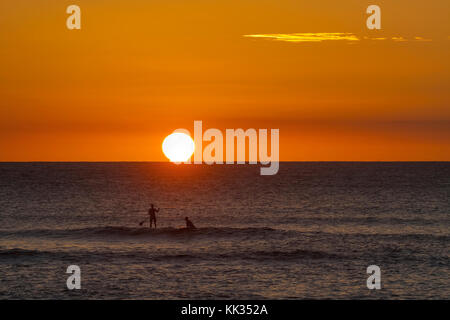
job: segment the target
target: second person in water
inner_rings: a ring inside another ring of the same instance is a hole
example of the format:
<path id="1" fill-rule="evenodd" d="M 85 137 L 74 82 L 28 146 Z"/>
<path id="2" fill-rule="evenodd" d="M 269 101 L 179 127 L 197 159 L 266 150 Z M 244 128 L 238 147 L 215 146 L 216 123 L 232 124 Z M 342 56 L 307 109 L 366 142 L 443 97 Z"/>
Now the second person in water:
<path id="1" fill-rule="evenodd" d="M 188 217 L 185 217 L 186 224 L 186 228 L 189 229 L 196 229 L 196 228 L 192 222 L 190 221 Z"/>

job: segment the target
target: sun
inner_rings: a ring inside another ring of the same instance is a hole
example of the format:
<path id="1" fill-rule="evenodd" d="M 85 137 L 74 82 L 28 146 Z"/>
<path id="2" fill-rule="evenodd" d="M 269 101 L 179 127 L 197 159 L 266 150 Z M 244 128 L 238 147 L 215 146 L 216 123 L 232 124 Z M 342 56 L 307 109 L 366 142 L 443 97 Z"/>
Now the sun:
<path id="1" fill-rule="evenodd" d="M 188 160 L 192 155 L 194 151 L 195 147 L 194 142 L 190 136 L 184 133 L 178 132 L 174 132 L 166 137 L 163 142 L 162 147 L 163 152 L 168 159 L 172 162 L 184 162 Z"/>

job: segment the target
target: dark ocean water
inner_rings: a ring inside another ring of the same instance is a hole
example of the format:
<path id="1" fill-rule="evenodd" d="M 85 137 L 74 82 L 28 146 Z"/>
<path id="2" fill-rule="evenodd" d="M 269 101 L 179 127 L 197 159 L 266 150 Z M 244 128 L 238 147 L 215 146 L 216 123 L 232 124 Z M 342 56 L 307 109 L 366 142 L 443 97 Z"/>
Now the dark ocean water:
<path id="1" fill-rule="evenodd" d="M 274 176 L 259 176 L 259 166 L 248 165 L 220 166 L 177 165 L 162 163 L 1 163 L 0 171 L 0 299 L 30 298 L 35 299 L 104 299 L 238 299 L 281 298 L 295 299 L 318 298 L 373 299 L 450 298 L 450 163 L 281 163 L 279 173 Z M 66 269 L 71 263 L 81 267 L 82 289 L 70 291 L 66 288 Z M 366 268 L 373 263 L 381 268 L 381 290 L 368 290 L 366 286 Z M 139 226 L 151 202 L 160 207 L 157 231 Z M 198 228 L 190 233 L 179 229 L 188 215 Z"/>

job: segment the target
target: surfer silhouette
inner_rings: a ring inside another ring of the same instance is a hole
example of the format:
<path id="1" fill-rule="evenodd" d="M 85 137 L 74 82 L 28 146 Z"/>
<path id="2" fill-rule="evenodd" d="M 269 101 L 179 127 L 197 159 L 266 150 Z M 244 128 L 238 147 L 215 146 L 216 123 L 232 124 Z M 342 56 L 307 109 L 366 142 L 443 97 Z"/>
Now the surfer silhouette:
<path id="1" fill-rule="evenodd" d="M 160 208 L 155 208 L 153 203 L 151 206 L 148 211 L 150 224 L 150 229 L 152 226 L 153 223 L 156 230 L 156 213 L 159 212 Z"/>
<path id="2" fill-rule="evenodd" d="M 185 217 L 186 223 L 186 228 L 189 229 L 196 229 L 196 228 L 192 222 L 190 221 L 188 217 Z"/>

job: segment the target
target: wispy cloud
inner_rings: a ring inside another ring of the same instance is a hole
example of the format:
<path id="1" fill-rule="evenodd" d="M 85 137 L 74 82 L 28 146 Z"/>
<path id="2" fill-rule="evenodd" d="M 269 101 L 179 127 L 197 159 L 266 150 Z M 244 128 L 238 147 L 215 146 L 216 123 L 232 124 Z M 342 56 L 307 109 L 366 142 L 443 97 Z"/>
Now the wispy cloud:
<path id="1" fill-rule="evenodd" d="M 412 41 L 429 42 L 433 40 L 417 36 L 410 39 L 401 36 L 383 37 L 370 37 L 364 36 L 360 37 L 353 33 L 290 33 L 288 34 L 258 34 L 244 35 L 244 37 L 253 38 L 260 38 L 268 40 L 280 41 L 287 42 L 314 42 L 337 41 L 343 41 L 352 43 L 358 41 L 386 41 L 403 42 Z"/>
<path id="2" fill-rule="evenodd" d="M 432 39 L 428 39 L 421 37 L 415 37 L 414 40 L 417 41 L 421 41 L 428 42 L 432 41 Z"/>
<path id="3" fill-rule="evenodd" d="M 337 41 L 341 40 L 348 41 L 359 41 L 355 34 L 349 33 L 292 33 L 290 34 L 264 34 L 244 35 L 244 37 L 257 38 L 264 38 L 278 41 L 293 42 L 312 42 L 333 41 Z"/>
<path id="4" fill-rule="evenodd" d="M 392 37 L 392 40 L 396 42 L 405 42 L 407 41 L 404 37 L 398 36 L 394 36 L 396 37 Z"/>

